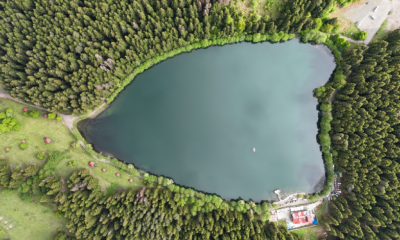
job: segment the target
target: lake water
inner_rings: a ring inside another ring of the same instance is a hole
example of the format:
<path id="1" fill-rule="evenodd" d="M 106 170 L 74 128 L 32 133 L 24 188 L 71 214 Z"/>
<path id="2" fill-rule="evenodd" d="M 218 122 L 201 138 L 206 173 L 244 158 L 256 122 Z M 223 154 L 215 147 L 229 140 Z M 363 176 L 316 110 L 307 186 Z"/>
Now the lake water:
<path id="1" fill-rule="evenodd" d="M 276 44 L 266 43 L 243 43 L 197 50 L 174 57 L 154 66 L 138 76 L 116 99 L 107 109 L 94 119 L 81 122 L 79 127 L 88 141 L 93 144 L 96 150 L 133 164 L 140 169 L 172 178 L 176 184 L 187 186 L 200 191 L 217 194 L 226 199 L 236 198 L 251 199 L 257 201 L 276 198 L 272 190 L 278 189 L 287 194 L 300 191 L 311 193 L 318 189 L 325 179 L 325 171 L 320 147 L 317 142 L 318 103 L 312 91 L 327 82 L 335 67 L 334 58 L 327 47 L 300 43 L 295 39 L 288 42 Z"/>

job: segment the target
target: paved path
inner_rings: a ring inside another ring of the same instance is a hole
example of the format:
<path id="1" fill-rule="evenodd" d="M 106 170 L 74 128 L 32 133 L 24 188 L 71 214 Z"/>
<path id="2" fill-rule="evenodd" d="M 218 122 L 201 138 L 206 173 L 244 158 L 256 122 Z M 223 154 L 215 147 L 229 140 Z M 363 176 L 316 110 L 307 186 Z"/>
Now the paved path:
<path id="1" fill-rule="evenodd" d="M 329 197 L 327 200 L 326 206 L 325 213 L 328 213 L 329 205 Z"/>
<path id="2" fill-rule="evenodd" d="M 346 37 L 341 35 L 340 37 L 346 39 L 347 41 L 359 44 L 364 43 L 364 41 L 356 40 Z"/>

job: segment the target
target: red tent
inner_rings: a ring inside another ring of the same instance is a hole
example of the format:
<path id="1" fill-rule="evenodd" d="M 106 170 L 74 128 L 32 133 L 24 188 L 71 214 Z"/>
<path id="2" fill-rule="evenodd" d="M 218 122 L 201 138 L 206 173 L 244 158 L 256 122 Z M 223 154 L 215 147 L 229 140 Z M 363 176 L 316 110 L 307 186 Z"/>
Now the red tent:
<path id="1" fill-rule="evenodd" d="M 89 162 L 89 166 L 92 167 L 94 166 L 94 162 Z"/>
<path id="2" fill-rule="evenodd" d="M 51 140 L 48 138 L 46 138 L 45 141 L 45 143 L 50 143 Z"/>
<path id="3" fill-rule="evenodd" d="M 28 109 L 27 108 L 23 108 L 23 112 L 27 112 Z"/>

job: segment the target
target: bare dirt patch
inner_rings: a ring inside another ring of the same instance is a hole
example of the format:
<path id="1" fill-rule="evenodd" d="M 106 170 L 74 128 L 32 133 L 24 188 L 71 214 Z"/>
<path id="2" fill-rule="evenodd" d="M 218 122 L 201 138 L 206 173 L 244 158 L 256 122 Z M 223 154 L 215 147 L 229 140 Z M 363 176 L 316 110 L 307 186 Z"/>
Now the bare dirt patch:
<path id="1" fill-rule="evenodd" d="M 363 4 L 365 4 L 367 0 L 363 0 L 361 1 L 360 1 L 352 3 L 349 5 L 343 8 L 338 8 L 334 11 L 336 12 L 331 13 L 329 17 L 331 18 L 338 17 L 344 12 L 345 12 L 350 9 L 356 6 Z"/>
<path id="2" fill-rule="evenodd" d="M 385 31 L 386 30 L 389 31 L 394 30 L 400 27 L 400 1 L 396 0 L 393 0 L 391 1 L 392 5 L 391 15 L 389 15 L 387 19 L 388 20 Z"/>

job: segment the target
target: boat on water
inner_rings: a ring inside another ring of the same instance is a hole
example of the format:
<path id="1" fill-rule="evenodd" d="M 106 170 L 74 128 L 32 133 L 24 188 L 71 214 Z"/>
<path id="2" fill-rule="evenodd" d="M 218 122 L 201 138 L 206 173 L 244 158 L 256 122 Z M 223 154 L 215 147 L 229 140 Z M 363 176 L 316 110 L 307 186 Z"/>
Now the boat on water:
<path id="1" fill-rule="evenodd" d="M 255 150 L 257 149 L 253 148 L 253 152 L 257 151 Z"/>

